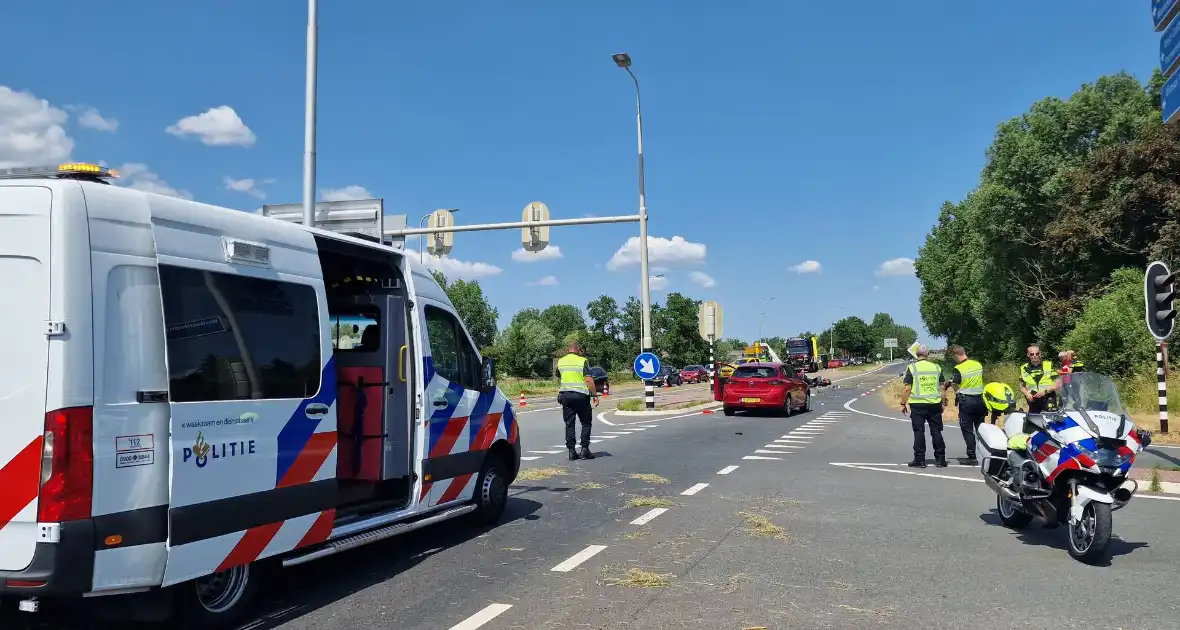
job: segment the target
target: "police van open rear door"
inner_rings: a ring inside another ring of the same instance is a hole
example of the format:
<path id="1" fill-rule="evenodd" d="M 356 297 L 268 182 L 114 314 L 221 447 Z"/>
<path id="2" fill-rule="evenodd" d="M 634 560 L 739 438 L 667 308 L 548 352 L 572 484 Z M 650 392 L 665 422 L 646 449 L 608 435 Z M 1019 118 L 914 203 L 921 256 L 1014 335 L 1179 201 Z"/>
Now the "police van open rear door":
<path id="1" fill-rule="evenodd" d="M 4 301 L 0 326 L 0 409 L 4 410 L 0 418 L 0 571 L 22 570 L 29 565 L 35 552 L 38 536 L 38 502 L 45 426 L 49 340 L 47 322 L 50 318 L 50 270 L 52 193 L 49 188 L 34 186 L 0 186 L 0 294 Z"/>
<path id="2" fill-rule="evenodd" d="M 192 204 L 156 200 L 152 211 L 161 286 L 170 387 L 169 394 L 171 437 L 169 535 L 165 585 L 244 567 L 254 561 L 326 540 L 332 531 L 336 501 L 336 382 L 322 274 L 313 236 L 299 229 L 276 229 L 271 222 L 240 213 L 206 214 Z"/>

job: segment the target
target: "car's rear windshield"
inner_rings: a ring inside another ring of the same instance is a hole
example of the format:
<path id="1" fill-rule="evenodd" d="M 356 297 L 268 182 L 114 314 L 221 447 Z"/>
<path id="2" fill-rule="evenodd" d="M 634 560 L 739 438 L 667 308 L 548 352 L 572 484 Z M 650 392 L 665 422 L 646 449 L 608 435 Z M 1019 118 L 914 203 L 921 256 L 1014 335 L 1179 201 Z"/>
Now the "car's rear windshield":
<path id="1" fill-rule="evenodd" d="M 778 371 L 775 367 L 759 366 L 740 366 L 733 373 L 733 378 L 771 378 L 778 375 Z"/>
<path id="2" fill-rule="evenodd" d="M 689 365 L 682 370 L 685 371 L 695 371 L 704 370 L 703 366 L 699 365 Z"/>

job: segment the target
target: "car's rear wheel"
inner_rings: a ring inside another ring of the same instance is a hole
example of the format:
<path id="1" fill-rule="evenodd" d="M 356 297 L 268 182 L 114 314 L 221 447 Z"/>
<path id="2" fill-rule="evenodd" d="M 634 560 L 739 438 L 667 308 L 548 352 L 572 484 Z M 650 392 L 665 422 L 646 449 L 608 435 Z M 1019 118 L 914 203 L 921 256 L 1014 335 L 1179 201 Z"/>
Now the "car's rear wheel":
<path id="1" fill-rule="evenodd" d="M 810 399 L 810 391 L 808 390 L 805 394 L 805 398 L 803 408 L 802 407 L 803 412 L 811 412 Z"/>
<path id="2" fill-rule="evenodd" d="M 732 416 L 735 414 L 736 410 L 733 408 L 729 406 L 723 406 L 723 411 L 724 415 L 728 416 Z"/>

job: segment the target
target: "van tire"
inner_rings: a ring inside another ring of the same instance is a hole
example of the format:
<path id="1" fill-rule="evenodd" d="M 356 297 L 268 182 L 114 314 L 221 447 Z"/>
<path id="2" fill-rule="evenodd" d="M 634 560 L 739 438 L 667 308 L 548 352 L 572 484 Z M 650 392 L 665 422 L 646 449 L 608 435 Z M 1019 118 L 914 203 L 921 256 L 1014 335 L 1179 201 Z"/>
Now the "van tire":
<path id="1" fill-rule="evenodd" d="M 500 456 L 489 453 L 478 477 L 474 492 L 473 501 L 477 508 L 471 514 L 471 521 L 478 526 L 488 526 L 497 523 L 501 518 L 507 503 L 509 486 L 507 469 Z"/>
<path id="2" fill-rule="evenodd" d="M 225 571 L 182 583 L 174 587 L 177 596 L 176 621 L 182 628 L 225 628 L 240 623 L 258 591 L 263 573 L 260 562 L 231 568 Z"/>

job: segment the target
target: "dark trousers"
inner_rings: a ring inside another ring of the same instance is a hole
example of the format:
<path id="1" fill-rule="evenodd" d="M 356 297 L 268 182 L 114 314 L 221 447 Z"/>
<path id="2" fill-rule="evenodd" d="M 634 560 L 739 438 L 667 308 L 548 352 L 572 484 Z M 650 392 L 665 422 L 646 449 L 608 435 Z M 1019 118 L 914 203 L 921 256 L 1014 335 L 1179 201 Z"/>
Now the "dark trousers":
<path id="1" fill-rule="evenodd" d="M 916 460 L 925 460 L 926 445 L 925 440 L 925 425 L 929 424 L 932 443 L 935 459 L 945 459 L 945 444 L 942 433 L 943 429 L 942 406 L 938 404 L 931 404 L 919 403 L 909 405 L 911 422 L 914 434 L 914 441 L 913 448 Z"/>
<path id="2" fill-rule="evenodd" d="M 572 449 L 576 448 L 575 433 L 575 425 L 580 419 L 581 427 L 580 441 L 583 448 L 589 448 L 591 435 L 592 409 L 590 396 L 576 392 L 559 392 L 558 401 L 562 408 L 563 419 L 565 424 L 565 439 L 567 448 Z"/>
<path id="3" fill-rule="evenodd" d="M 966 446 L 966 455 L 968 459 L 976 459 L 976 429 L 983 421 L 987 414 L 987 410 L 980 395 L 960 395 L 958 401 L 959 423 Z"/>
<path id="4" fill-rule="evenodd" d="M 1038 399 L 1034 399 L 1028 403 L 1029 408 L 1028 413 L 1043 413 L 1057 407 L 1057 396 L 1055 392 Z"/>

